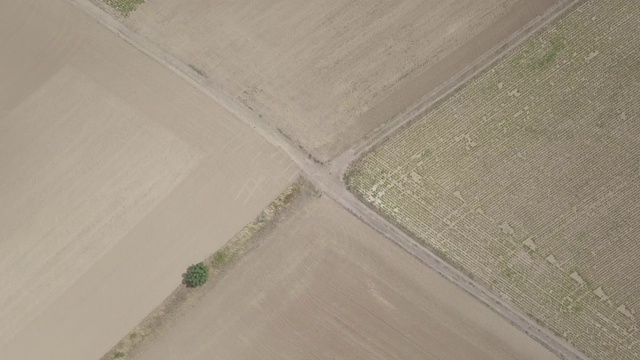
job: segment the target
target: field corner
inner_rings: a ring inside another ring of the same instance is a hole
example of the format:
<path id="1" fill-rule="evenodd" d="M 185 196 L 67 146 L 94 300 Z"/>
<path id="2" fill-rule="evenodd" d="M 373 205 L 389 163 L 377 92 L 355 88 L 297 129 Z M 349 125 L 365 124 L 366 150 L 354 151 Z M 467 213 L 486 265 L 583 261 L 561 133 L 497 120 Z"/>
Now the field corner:
<path id="1" fill-rule="evenodd" d="M 220 249 L 209 256 L 203 261 L 209 268 L 209 280 L 203 286 L 196 288 L 187 286 L 186 281 L 182 282 L 168 297 L 109 351 L 100 360 L 127 359 L 133 359 L 141 349 L 171 325 L 207 292 L 212 291 L 228 272 L 243 261 L 244 257 L 259 246 L 264 239 L 264 235 L 276 226 L 280 219 L 288 213 L 308 196 L 320 196 L 319 192 L 304 177 L 299 177 L 258 215 L 252 222 L 248 224 Z"/>

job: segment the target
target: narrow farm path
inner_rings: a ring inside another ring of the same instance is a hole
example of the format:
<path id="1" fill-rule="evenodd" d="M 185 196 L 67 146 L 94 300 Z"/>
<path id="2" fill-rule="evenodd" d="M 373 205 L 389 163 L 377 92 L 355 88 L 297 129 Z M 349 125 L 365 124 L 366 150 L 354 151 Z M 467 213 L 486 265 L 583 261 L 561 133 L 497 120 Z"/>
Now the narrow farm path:
<path id="1" fill-rule="evenodd" d="M 238 118 L 274 145 L 283 149 L 298 166 L 308 180 L 324 193 L 371 227 L 489 307 L 512 324 L 548 348 L 562 358 L 570 360 L 587 360 L 586 356 L 562 339 L 539 325 L 464 274 L 441 259 L 363 203 L 347 189 L 341 178 L 351 163 L 389 137 L 394 131 L 410 122 L 425 112 L 435 103 L 446 96 L 496 61 L 504 54 L 525 41 L 538 30 L 579 4 L 583 0 L 565 0 L 560 2 L 543 16 L 536 19 L 520 32 L 514 34 L 502 44 L 483 56 L 473 65 L 416 105 L 393 119 L 385 126 L 326 164 L 321 164 L 313 160 L 309 154 L 267 122 L 216 85 L 170 54 L 130 30 L 117 19 L 90 0 L 68 0 L 128 43 L 143 53 L 174 72 L 232 113 Z"/>

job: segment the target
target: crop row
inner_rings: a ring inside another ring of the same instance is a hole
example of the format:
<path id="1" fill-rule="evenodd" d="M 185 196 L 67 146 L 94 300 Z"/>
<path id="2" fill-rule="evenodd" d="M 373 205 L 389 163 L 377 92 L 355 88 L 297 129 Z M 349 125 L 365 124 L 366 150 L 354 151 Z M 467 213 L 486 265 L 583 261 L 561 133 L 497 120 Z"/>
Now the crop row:
<path id="1" fill-rule="evenodd" d="M 359 162 L 348 178 L 351 187 L 380 211 L 396 221 L 444 257 L 594 358 L 637 359 L 640 355 L 640 333 L 635 309 L 640 310 L 640 265 L 636 260 L 640 255 L 637 239 L 640 227 L 640 106 L 640 3 L 628 0 L 588 1 L 462 89 L 417 122 L 397 134 Z"/>

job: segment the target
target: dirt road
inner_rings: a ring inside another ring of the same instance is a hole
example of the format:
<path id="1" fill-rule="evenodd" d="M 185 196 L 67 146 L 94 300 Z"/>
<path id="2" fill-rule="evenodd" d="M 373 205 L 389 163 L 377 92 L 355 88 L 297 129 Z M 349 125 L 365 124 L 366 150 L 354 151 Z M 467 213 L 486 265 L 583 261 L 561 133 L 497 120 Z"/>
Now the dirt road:
<path id="1" fill-rule="evenodd" d="M 215 251 L 250 221 L 298 175 L 297 167 L 284 152 L 274 147 L 216 103 L 158 63 L 140 53 L 66 1 L 0 1 L 0 212 L 0 359 L 97 359 L 162 301 L 177 286 L 186 267 Z"/>
<path id="2" fill-rule="evenodd" d="M 130 28 L 204 74 L 233 97 L 276 126 L 323 163 L 330 160 L 429 92 L 453 76 L 558 0 L 525 1 L 521 0 L 402 0 L 391 2 L 332 0 L 319 3 L 295 1 L 243 0 L 228 2 L 204 3 L 198 0 L 157 0 L 143 4 L 123 22 Z"/>
<path id="3" fill-rule="evenodd" d="M 308 154 L 301 150 L 273 126 L 266 123 L 258 115 L 236 100 L 230 97 L 215 84 L 198 74 L 187 65 L 129 29 L 87 1 L 83 0 L 71 0 L 103 24 L 143 52 L 198 86 L 203 91 L 246 123 L 275 145 L 283 149 L 298 165 L 309 179 L 321 190 L 353 214 L 448 279 L 488 306 L 518 328 L 545 345 L 555 353 L 566 359 L 586 359 L 581 353 L 559 338 L 537 325 L 486 290 L 475 285 L 473 281 L 453 268 L 419 245 L 412 239 L 363 204 L 347 190 L 341 180 L 342 172 L 358 153 L 355 149 L 350 150 L 336 159 L 340 160 L 326 166 L 318 165 L 309 159 Z M 492 60 L 508 49 L 508 46 L 492 49 L 493 56 L 484 57 L 474 66 L 473 71 L 460 79 L 471 76 Z M 562 8 L 545 16 L 546 21 L 539 21 L 536 26 L 542 26 L 553 19 L 553 15 L 561 12 Z M 401 116 L 394 126 L 398 126 L 412 118 L 408 112 L 405 116 Z M 375 143 L 382 136 L 378 134 L 376 139 L 369 139 L 369 143 Z M 519 39 L 508 39 L 509 43 L 516 44 Z M 530 33 L 522 33 L 515 35 L 524 38 Z M 567 1 L 562 4 L 568 6 L 573 2 Z M 449 86 L 448 91 L 455 87 Z"/>
<path id="4" fill-rule="evenodd" d="M 552 353 L 507 323 L 496 314 L 377 233 L 326 196 L 319 197 L 307 193 L 301 195 L 268 231 L 260 235 L 260 246 L 249 254 L 218 283 L 187 307 L 131 358 L 140 360 L 263 359 L 453 359 L 530 360 L 557 359 Z"/>

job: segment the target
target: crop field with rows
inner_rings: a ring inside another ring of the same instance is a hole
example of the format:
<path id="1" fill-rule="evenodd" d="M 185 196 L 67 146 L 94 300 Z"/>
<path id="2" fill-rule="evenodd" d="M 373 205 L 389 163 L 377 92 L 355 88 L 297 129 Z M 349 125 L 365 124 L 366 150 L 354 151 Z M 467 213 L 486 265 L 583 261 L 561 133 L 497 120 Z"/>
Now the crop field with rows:
<path id="1" fill-rule="evenodd" d="M 549 27 L 418 120 L 402 130 L 358 162 L 346 176 L 350 188 L 384 215 L 394 220 L 430 248 L 524 312 L 563 337 L 594 359 L 640 359 L 640 112 L 640 2 L 629 0 L 587 1 L 557 23 Z"/>

